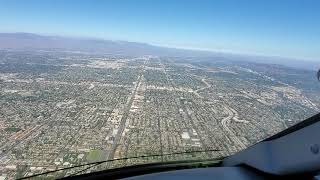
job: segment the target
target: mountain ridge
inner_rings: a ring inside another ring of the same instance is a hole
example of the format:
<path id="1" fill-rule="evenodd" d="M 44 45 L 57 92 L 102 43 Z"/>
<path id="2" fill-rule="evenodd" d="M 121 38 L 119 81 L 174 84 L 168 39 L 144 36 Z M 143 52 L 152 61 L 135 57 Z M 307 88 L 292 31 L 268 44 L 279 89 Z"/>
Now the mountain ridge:
<path id="1" fill-rule="evenodd" d="M 59 49 L 79 51 L 89 52 L 96 53 L 114 53 L 128 55 L 162 55 L 171 56 L 188 55 L 205 56 L 214 55 L 213 52 L 200 51 L 171 48 L 157 46 L 145 43 L 124 41 L 118 41 L 108 40 L 93 38 L 78 38 L 74 37 L 54 36 L 49 36 L 41 35 L 30 33 L 23 33 L 0 33 L 0 48 L 5 49 L 47 49 L 45 50 L 54 49 Z"/>
<path id="2" fill-rule="evenodd" d="M 16 33 L 0 33 L 0 49 L 27 50 L 55 50 L 72 51 L 101 54 L 109 54 L 133 56 L 151 55 L 160 56 L 198 57 L 199 59 L 203 58 L 213 60 L 242 61 L 285 65 L 289 67 L 300 68 L 312 70 L 319 68 L 319 63 L 311 61 L 297 60 L 298 59 L 267 56 L 246 55 L 221 52 L 206 51 L 185 49 L 164 47 L 145 43 L 124 41 L 106 40 L 97 38 L 79 37 L 51 36 L 41 35 L 33 33 L 18 32 Z"/>

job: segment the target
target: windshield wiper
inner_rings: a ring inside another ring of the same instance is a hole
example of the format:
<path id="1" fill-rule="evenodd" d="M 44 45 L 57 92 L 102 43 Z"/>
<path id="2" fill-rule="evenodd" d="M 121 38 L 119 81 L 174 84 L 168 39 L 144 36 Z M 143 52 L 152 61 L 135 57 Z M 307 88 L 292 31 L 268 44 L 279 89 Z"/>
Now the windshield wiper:
<path id="1" fill-rule="evenodd" d="M 57 170 L 49 171 L 42 173 L 36 174 L 29 176 L 21 178 L 19 179 L 27 179 L 53 173 L 60 171 L 77 168 L 79 167 L 90 166 L 86 168 L 70 175 L 71 176 L 66 176 L 69 177 L 74 176 L 83 172 L 91 168 L 95 167 L 104 163 L 110 162 L 123 160 L 136 159 L 152 157 L 158 157 L 174 155 L 185 154 L 197 153 L 210 152 L 218 152 L 223 150 L 215 149 L 211 149 L 207 150 L 203 150 L 187 151 L 162 154 L 145 155 L 129 157 L 113 159 L 108 160 L 100 161 L 89 163 L 78 165 L 70 167 L 58 169 Z M 223 156 L 222 158 L 224 158 Z M 221 159 L 220 157 L 219 159 Z"/>

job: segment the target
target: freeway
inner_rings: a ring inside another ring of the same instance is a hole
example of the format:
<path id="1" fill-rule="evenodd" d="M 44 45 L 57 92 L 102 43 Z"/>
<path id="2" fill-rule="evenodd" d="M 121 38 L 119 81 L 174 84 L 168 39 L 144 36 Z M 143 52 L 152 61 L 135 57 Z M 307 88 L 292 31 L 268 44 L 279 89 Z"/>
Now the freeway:
<path id="1" fill-rule="evenodd" d="M 44 127 L 45 124 L 41 124 L 43 125 L 37 125 L 34 127 L 23 132 L 23 135 L 18 139 L 16 139 L 12 141 L 7 142 L 6 144 L 0 147 L 1 150 L 4 150 L 5 148 L 5 151 L 0 152 L 0 160 L 5 157 L 5 156 L 10 154 L 11 150 L 15 148 L 17 146 L 22 143 L 26 140 L 32 135 L 38 132 L 40 132 L 40 129 Z"/>
<path id="2" fill-rule="evenodd" d="M 140 74 L 137 80 L 137 82 L 133 92 L 124 110 L 123 115 L 120 121 L 120 125 L 111 149 L 108 155 L 107 156 L 107 160 L 109 160 L 114 159 L 114 155 L 118 145 L 121 139 L 123 132 L 124 131 L 127 119 L 128 116 L 133 103 L 134 98 L 140 85 L 141 85 L 141 81 L 145 67 L 146 61 L 149 59 L 145 59 L 144 63 L 141 67 Z M 107 168 L 112 164 L 110 163 L 106 164 Z"/>
<path id="3" fill-rule="evenodd" d="M 234 142 L 236 144 L 241 148 L 239 149 L 243 149 L 246 147 L 243 143 L 235 134 L 229 127 L 230 121 L 233 120 L 237 122 L 245 123 L 249 122 L 245 120 L 238 120 L 235 115 L 237 115 L 237 112 L 226 105 L 224 105 L 224 108 L 225 110 L 228 114 L 228 116 L 222 119 L 221 122 L 222 125 L 225 131 L 229 134 L 231 138 Z M 199 93 L 197 92 L 202 91 L 211 87 L 209 83 L 207 82 L 205 78 L 202 78 L 201 80 L 206 86 L 196 90 L 194 92 L 198 97 L 203 99 L 204 97 L 199 94 Z M 199 77 L 198 75 L 197 77 Z"/>
<path id="4" fill-rule="evenodd" d="M 204 89 L 210 88 L 210 84 L 203 78 L 201 80 L 206 86 L 207 87 L 203 87 L 194 91 L 195 94 L 200 98 L 205 98 L 198 93 L 200 91 L 206 90 Z"/>
<path id="5" fill-rule="evenodd" d="M 232 120 L 234 116 L 233 112 L 229 107 L 225 105 L 224 108 L 228 114 L 228 116 L 222 119 L 221 122 L 222 125 L 225 130 L 227 131 L 231 138 L 235 143 L 235 144 L 239 145 L 241 149 L 244 149 L 246 147 L 243 143 L 234 133 L 228 126 L 229 125 L 231 120 Z"/>

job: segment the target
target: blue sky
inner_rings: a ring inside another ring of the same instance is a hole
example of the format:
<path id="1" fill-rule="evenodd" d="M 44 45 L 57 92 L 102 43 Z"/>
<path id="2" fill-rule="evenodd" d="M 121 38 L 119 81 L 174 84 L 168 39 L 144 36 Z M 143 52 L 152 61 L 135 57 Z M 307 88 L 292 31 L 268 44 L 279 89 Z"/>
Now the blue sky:
<path id="1" fill-rule="evenodd" d="M 159 45 L 197 49 L 203 49 L 217 51 L 225 51 L 239 53 L 268 55 L 299 58 L 303 59 L 320 60 L 320 0 L 222 0 L 218 1 L 210 0 L 90 0 L 0 0 L 0 32 L 28 32 L 53 35 L 79 36 L 94 37 L 115 40 L 124 40 L 149 43 Z"/>

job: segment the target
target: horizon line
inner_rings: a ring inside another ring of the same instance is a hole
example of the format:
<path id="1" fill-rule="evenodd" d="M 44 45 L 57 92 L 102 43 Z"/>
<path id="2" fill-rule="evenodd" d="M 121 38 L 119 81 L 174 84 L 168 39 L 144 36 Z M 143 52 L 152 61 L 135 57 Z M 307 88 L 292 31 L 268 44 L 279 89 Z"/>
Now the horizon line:
<path id="1" fill-rule="evenodd" d="M 122 42 L 135 43 L 148 45 L 163 48 L 194 51 L 201 52 L 211 53 L 240 56 L 258 57 L 261 58 L 271 58 L 282 59 L 298 61 L 311 62 L 317 62 L 317 60 L 313 58 L 289 57 L 287 56 L 274 55 L 261 53 L 236 51 L 228 49 L 212 49 L 204 48 L 190 47 L 176 46 L 168 44 L 154 43 L 138 41 L 133 41 L 118 39 L 108 39 L 101 37 L 90 36 L 84 35 L 64 35 L 52 33 L 45 33 L 25 32 L 21 32 L 17 31 L 11 32 L 6 32 L 0 31 L 0 34 L 29 34 L 47 37 L 51 37 L 70 38 L 88 40 L 100 40 L 105 41 Z"/>

